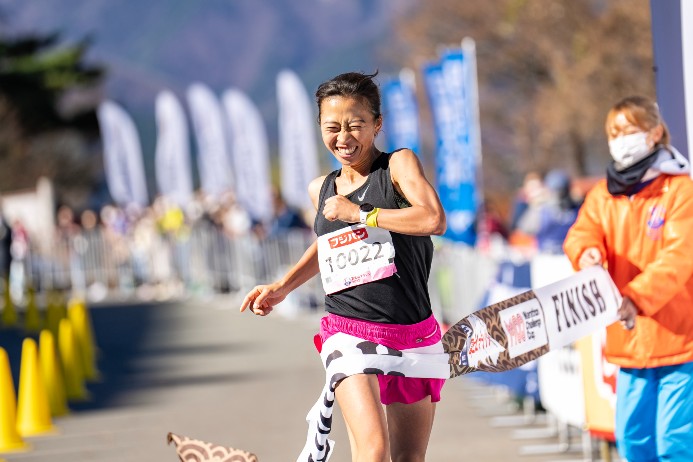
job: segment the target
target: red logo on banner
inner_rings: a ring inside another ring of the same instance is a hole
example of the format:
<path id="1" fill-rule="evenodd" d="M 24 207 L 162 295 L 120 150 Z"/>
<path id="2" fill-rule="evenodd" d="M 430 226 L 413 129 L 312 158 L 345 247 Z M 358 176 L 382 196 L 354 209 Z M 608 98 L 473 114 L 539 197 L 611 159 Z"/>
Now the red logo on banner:
<path id="1" fill-rule="evenodd" d="M 525 323 L 523 318 L 521 314 L 517 313 L 512 316 L 506 323 L 505 321 L 505 327 L 508 333 L 509 338 L 508 339 L 509 346 L 519 345 L 527 340 L 527 335 Z"/>

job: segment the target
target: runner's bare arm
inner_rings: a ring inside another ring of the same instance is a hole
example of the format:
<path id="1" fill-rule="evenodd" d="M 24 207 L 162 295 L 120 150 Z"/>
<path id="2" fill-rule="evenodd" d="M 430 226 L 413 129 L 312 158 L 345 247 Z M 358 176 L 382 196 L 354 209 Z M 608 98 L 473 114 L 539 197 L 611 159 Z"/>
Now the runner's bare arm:
<path id="1" fill-rule="evenodd" d="M 317 242 L 315 241 L 309 247 L 298 262 L 280 280 L 270 284 L 256 286 L 248 293 L 241 304 L 240 311 L 242 312 L 250 306 L 255 314 L 264 315 L 269 314 L 272 310 L 274 306 L 284 300 L 289 293 L 313 277 L 319 272 L 319 268 L 317 256 Z"/>
<path id="2" fill-rule="evenodd" d="M 412 206 L 407 208 L 399 209 L 381 209 L 377 216 L 377 227 L 404 234 L 420 236 L 439 235 L 444 234 L 446 227 L 445 214 L 436 192 L 424 175 L 423 168 L 417 157 L 411 150 L 403 149 L 392 154 L 390 160 L 391 176 L 395 189 L 407 199 Z M 357 223 L 359 219 L 359 206 L 343 196 L 336 195 L 326 199 L 323 213 L 328 220 L 340 220 L 350 223 Z"/>
<path id="3" fill-rule="evenodd" d="M 317 243 L 315 240 L 304 253 L 300 260 L 290 269 L 282 279 L 271 284 L 259 285 L 253 288 L 245 297 L 240 307 L 241 312 L 245 311 L 249 306 L 255 314 L 264 316 L 270 313 L 275 305 L 284 300 L 289 293 L 319 273 L 319 266 L 317 256 Z M 314 205 L 317 210 L 317 205 L 320 189 L 325 177 L 323 176 L 312 181 L 309 186 L 309 194 Z"/>
<path id="4" fill-rule="evenodd" d="M 410 149 L 403 149 L 392 154 L 390 160 L 391 177 L 395 187 L 410 203 L 412 207 L 400 209 L 383 209 L 379 211 L 377 218 L 378 227 L 403 234 L 414 235 L 442 235 L 446 229 L 446 218 L 441 202 L 435 190 L 425 176 L 422 166 L 417 156 Z"/>

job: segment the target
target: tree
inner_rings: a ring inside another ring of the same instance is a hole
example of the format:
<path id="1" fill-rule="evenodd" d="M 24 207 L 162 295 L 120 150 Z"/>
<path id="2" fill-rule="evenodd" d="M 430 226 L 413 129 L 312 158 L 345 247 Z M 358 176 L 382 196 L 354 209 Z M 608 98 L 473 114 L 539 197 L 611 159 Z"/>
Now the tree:
<path id="1" fill-rule="evenodd" d="M 90 41 L 86 39 L 75 45 L 61 45 L 58 34 L 40 36 L 0 37 L 0 152 L 0 192 L 35 186 L 37 178 L 45 175 L 53 180 L 58 194 L 78 200 L 96 182 L 98 156 L 91 155 L 90 145 L 99 133 L 95 110 L 100 98 L 99 87 L 104 72 L 102 68 L 86 64 L 85 57 Z"/>
<path id="2" fill-rule="evenodd" d="M 454 0 L 439 0 L 432 2 L 423 2 L 398 24 L 400 48 L 406 49 L 401 65 L 418 68 L 426 61 L 434 59 L 440 45 L 456 45 L 465 36 L 474 37 L 477 47 L 483 159 L 483 182 L 488 191 L 506 193 L 518 187 L 525 172 L 546 170 L 553 167 L 563 167 L 577 176 L 602 174 L 608 157 L 603 125 L 607 109 L 620 98 L 636 93 L 654 96 L 654 83 L 649 6 L 648 0 L 498 0 L 491 2 L 462 2 Z"/>

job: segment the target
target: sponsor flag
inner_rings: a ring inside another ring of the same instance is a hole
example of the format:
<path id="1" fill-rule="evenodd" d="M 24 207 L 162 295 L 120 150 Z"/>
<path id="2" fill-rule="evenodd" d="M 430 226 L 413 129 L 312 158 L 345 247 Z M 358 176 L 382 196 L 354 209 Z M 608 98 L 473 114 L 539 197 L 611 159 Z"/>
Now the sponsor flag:
<path id="1" fill-rule="evenodd" d="M 259 111 L 254 103 L 241 91 L 234 89 L 230 89 L 224 92 L 222 100 L 228 122 L 231 155 L 233 168 L 236 175 L 236 194 L 239 204 L 246 210 L 253 220 L 267 224 L 273 218 L 274 210 L 269 165 L 269 149 L 265 126 Z"/>
<path id="2" fill-rule="evenodd" d="M 187 98 L 197 145 L 197 162 L 201 188 L 204 193 L 218 197 L 225 192 L 233 189 L 233 179 L 229 153 L 228 153 L 224 119 L 222 107 L 217 97 L 207 85 L 198 82 L 190 85 L 187 91 Z"/>
<path id="3" fill-rule="evenodd" d="M 685 131 L 687 144 L 686 149 L 686 155 L 689 160 L 693 160 L 693 33 L 690 26 L 693 16 L 693 6 L 690 1 L 686 2 L 681 1 L 681 19 L 683 60 L 684 76 L 685 103 L 686 123 Z M 690 175 L 693 177 L 693 168 Z"/>
<path id="4" fill-rule="evenodd" d="M 312 108 L 312 103 L 301 81 L 293 71 L 283 70 L 277 75 L 277 92 L 279 115 L 278 125 L 279 129 L 279 158 L 281 189 L 281 194 L 284 200 L 289 206 L 304 210 L 313 208 L 308 192 L 308 184 L 319 175 L 318 159 L 316 137 L 316 117 Z"/>
<path id="5" fill-rule="evenodd" d="M 134 204 L 145 207 L 149 202 L 143 163 L 140 141 L 135 125 L 130 116 L 123 108 L 114 102 L 108 100 L 101 103 L 98 108 L 97 114 L 103 142 L 104 156 L 104 165 L 108 187 L 111 196 L 118 205 L 123 206 Z"/>
<path id="6" fill-rule="evenodd" d="M 438 62 L 427 65 L 423 70 L 426 87 L 432 110 L 437 141 L 436 158 L 436 181 L 439 195 L 448 218 L 447 238 L 474 246 L 476 242 L 476 225 L 480 199 L 477 175 L 480 160 L 478 140 L 478 118 L 475 107 L 476 99 L 476 75 L 473 55 L 462 49 L 446 50 Z"/>
<path id="7" fill-rule="evenodd" d="M 168 197 L 180 207 L 185 207 L 192 198 L 192 177 L 190 157 L 188 127 L 183 109 L 178 99 L 171 91 L 163 90 L 156 97 L 156 118 L 158 134 L 155 155 L 155 164 L 158 189 L 161 194 Z"/>
<path id="8" fill-rule="evenodd" d="M 664 119 L 667 123 L 673 145 L 690 160 L 693 160 L 693 32 L 690 25 L 693 20 L 693 2 L 682 0 L 675 0 L 666 2 L 656 1 L 650 2 L 654 63 L 657 101 Z"/>
<path id="9" fill-rule="evenodd" d="M 388 153 L 400 148 L 408 148 L 418 154 L 420 147 L 420 136 L 418 120 L 418 108 L 416 103 L 413 71 L 406 69 L 401 72 L 399 77 L 387 79 L 381 86 L 383 104 L 383 113 L 384 131 Z"/>

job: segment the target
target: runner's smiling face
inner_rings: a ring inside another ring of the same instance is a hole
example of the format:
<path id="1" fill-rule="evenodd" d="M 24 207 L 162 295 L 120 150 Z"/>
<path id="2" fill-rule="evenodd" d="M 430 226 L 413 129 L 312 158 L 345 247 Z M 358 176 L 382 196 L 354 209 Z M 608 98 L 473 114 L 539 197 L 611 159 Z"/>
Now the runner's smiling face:
<path id="1" fill-rule="evenodd" d="M 320 123 L 322 138 L 325 145 L 342 165 L 355 166 L 368 164 L 372 161 L 375 149 L 374 142 L 376 136 L 382 125 L 382 117 L 375 119 L 365 99 L 337 96 L 332 96 L 322 101 L 320 109 L 321 118 Z"/>

